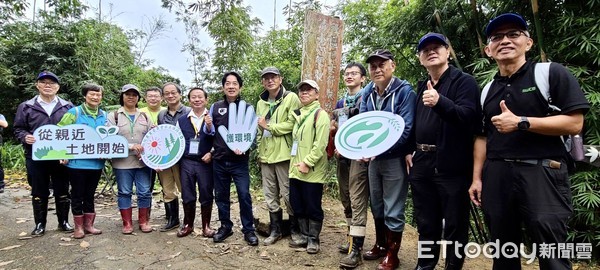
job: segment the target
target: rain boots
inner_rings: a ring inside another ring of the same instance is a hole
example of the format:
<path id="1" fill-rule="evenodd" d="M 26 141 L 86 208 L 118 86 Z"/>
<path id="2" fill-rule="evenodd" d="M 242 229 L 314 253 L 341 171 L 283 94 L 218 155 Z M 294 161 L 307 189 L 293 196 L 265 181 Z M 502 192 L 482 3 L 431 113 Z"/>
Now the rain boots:
<path id="1" fill-rule="evenodd" d="M 172 201 L 168 202 L 164 204 L 166 213 L 167 218 L 168 216 L 167 223 L 159 231 L 164 232 L 172 230 L 177 228 L 180 226 L 179 213 L 179 205 L 178 198 L 176 198 Z"/>
<path id="2" fill-rule="evenodd" d="M 152 228 L 149 224 L 149 220 L 150 208 L 138 208 L 138 218 L 139 228 L 142 232 L 147 233 L 152 232 Z"/>
<path id="3" fill-rule="evenodd" d="M 73 232 L 74 228 L 68 223 L 68 219 L 70 208 L 70 200 L 68 196 L 67 195 L 63 195 L 61 196 L 56 198 L 55 200 L 56 209 L 56 213 L 58 221 L 58 230 L 60 231 L 69 232 Z"/>
<path id="4" fill-rule="evenodd" d="M 306 249 L 307 253 L 311 254 L 315 254 L 319 252 L 320 250 L 320 241 L 319 237 L 321 232 L 322 226 L 322 221 L 310 220 L 309 218 L 308 223 L 308 228 L 307 247 Z"/>
<path id="5" fill-rule="evenodd" d="M 368 251 L 363 254 L 363 258 L 366 260 L 376 260 L 386 255 L 387 249 L 386 231 L 387 229 L 384 219 L 378 219 L 380 218 L 374 220 L 375 229 L 376 235 L 376 242 L 372 249 Z"/>
<path id="6" fill-rule="evenodd" d="M 196 210 L 196 203 L 197 202 L 193 201 L 189 203 L 183 203 L 184 217 L 183 223 L 184 223 L 183 227 L 177 232 L 177 237 L 183 237 L 187 236 L 192 233 L 194 229 L 194 225 Z"/>
<path id="7" fill-rule="evenodd" d="M 122 233 L 125 234 L 131 234 L 133 233 L 132 220 L 132 207 L 125 209 L 120 209 L 120 211 L 123 223 Z"/>
<path id="8" fill-rule="evenodd" d="M 397 269 L 399 265 L 399 261 L 398 254 L 401 244 L 402 236 L 402 232 L 397 232 L 391 231 L 386 228 L 387 234 L 387 251 L 386 256 L 383 260 L 377 267 L 377 270 L 390 270 Z"/>
<path id="9" fill-rule="evenodd" d="M 83 225 L 84 227 L 84 215 L 74 215 L 73 218 L 75 227 L 74 229 L 73 238 L 78 239 L 84 238 L 85 235 Z"/>
<path id="10" fill-rule="evenodd" d="M 93 212 L 95 213 L 84 213 L 83 226 L 85 227 L 83 227 L 85 234 L 89 234 L 98 235 L 102 233 L 102 231 L 94 227 L 95 218 L 97 213 Z"/>
<path id="11" fill-rule="evenodd" d="M 212 238 L 216 232 L 212 228 L 211 230 L 210 226 L 212 211 L 212 204 L 208 204 L 210 205 L 201 206 L 201 213 L 202 233 L 203 237 L 210 238 Z"/>
<path id="12" fill-rule="evenodd" d="M 281 226 L 282 218 L 282 210 L 280 209 L 279 211 L 275 212 L 271 212 L 269 213 L 270 217 L 270 236 L 265 239 L 263 243 L 265 244 L 263 245 L 270 245 L 275 243 L 280 239 L 282 238 Z"/>
<path id="13" fill-rule="evenodd" d="M 44 235 L 47 218 L 48 206 L 48 198 L 32 197 L 32 204 L 34 217 L 35 227 L 31 234 L 33 236 L 40 236 Z"/>

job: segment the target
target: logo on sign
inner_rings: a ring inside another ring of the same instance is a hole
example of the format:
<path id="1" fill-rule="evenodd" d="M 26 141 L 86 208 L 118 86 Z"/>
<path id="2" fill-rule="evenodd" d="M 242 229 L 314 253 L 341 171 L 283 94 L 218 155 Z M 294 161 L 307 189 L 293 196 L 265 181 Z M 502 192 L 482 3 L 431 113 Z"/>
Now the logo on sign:
<path id="1" fill-rule="evenodd" d="M 403 118 L 398 115 L 389 112 L 381 111 L 373 111 L 359 114 L 351 118 L 342 125 L 336 134 L 334 141 L 336 148 L 341 155 L 350 159 L 357 159 L 373 157 L 385 152 L 396 143 L 403 133 L 405 124 Z"/>
<path id="2" fill-rule="evenodd" d="M 143 137 L 142 144 L 144 150 L 142 156 L 142 161 L 149 167 L 153 169 L 163 169 L 171 167 L 179 161 L 185 150 L 185 139 L 180 129 L 174 125 L 163 124 L 152 129 Z"/>

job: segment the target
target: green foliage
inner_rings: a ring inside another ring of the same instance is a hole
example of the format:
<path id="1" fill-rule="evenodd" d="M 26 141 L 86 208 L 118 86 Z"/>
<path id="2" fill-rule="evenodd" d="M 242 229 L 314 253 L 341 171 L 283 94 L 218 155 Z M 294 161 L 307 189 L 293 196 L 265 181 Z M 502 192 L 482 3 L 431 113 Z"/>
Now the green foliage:
<path id="1" fill-rule="evenodd" d="M 572 185 L 574 213 L 570 223 L 569 240 L 579 242 L 583 242 L 592 243 L 596 250 L 600 245 L 600 237 L 598 233 L 600 230 L 600 212 L 597 210 L 600 209 L 600 180 L 600 171 L 596 169 L 597 170 L 583 171 L 577 173 L 571 177 Z M 596 251 L 596 256 L 599 254 Z"/>
<path id="2" fill-rule="evenodd" d="M 0 147 L 1 154 L 3 159 L 1 160 L 3 168 L 10 170 L 14 170 L 25 171 L 25 165 L 24 150 L 21 144 L 15 143 L 11 141 L 3 143 Z"/>

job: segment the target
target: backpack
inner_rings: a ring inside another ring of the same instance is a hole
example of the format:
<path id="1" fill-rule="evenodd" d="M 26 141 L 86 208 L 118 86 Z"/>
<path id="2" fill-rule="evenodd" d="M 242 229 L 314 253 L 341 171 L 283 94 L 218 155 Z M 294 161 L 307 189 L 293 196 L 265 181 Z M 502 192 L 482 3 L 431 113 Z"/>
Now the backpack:
<path id="1" fill-rule="evenodd" d="M 551 62 L 545 62 L 543 63 L 536 63 L 534 68 L 535 82 L 537 88 L 548 104 L 549 109 L 554 112 L 559 112 L 562 110 L 556 106 L 552 104 L 552 99 L 550 94 L 549 85 L 549 73 Z M 584 152 L 583 145 L 580 138 L 575 139 L 575 137 L 580 135 L 566 135 L 560 137 L 563 142 L 565 147 L 566 152 L 570 153 L 567 158 L 574 159 L 579 161 L 583 160 L 575 153 L 580 153 Z M 492 81 L 488 82 L 484 87 L 481 94 L 481 100 L 480 98 L 482 109 L 490 88 L 494 81 L 492 78 Z"/>

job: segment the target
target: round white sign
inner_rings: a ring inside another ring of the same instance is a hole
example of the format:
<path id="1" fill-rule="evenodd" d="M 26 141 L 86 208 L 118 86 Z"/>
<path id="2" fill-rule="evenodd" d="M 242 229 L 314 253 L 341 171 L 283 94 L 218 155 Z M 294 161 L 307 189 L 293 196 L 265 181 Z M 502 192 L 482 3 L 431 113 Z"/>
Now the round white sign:
<path id="1" fill-rule="evenodd" d="M 165 169 L 170 167 L 177 163 L 181 158 L 185 150 L 185 139 L 180 129 L 174 125 L 164 124 L 151 129 L 144 137 L 142 141 L 142 145 L 144 150 L 142 156 L 142 161 L 149 167 L 153 169 Z"/>

